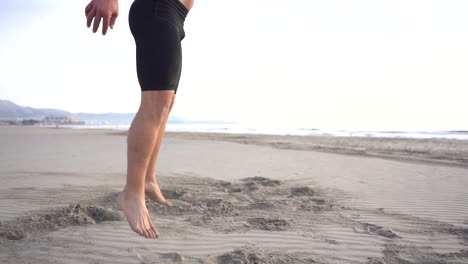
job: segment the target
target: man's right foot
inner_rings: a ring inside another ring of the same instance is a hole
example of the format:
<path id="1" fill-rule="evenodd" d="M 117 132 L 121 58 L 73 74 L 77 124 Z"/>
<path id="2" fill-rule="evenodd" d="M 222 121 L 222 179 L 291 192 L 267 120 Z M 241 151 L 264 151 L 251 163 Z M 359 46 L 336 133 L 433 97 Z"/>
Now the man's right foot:
<path id="1" fill-rule="evenodd" d="M 132 230 L 142 236 L 146 238 L 155 238 L 159 237 L 159 233 L 152 223 L 147 209 L 146 207 L 144 198 L 141 198 L 136 195 L 129 192 L 125 189 L 117 198 L 117 202 L 119 209 L 123 211 Z"/>

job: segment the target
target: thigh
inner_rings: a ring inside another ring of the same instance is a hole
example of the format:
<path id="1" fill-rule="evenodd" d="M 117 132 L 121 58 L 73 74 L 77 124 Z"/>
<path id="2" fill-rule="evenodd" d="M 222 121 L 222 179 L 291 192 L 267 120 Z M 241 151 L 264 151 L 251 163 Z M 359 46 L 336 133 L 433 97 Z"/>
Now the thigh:
<path id="1" fill-rule="evenodd" d="M 163 90 L 176 90 L 180 79 L 182 64 L 182 49 L 179 28 L 165 19 L 158 16 L 153 12 L 147 11 L 155 8 L 146 5 L 157 3 L 153 1 L 147 1 L 143 4 L 138 4 L 132 7 L 130 14 L 130 24 L 133 36 L 134 36 L 136 45 L 136 52 L 137 70 L 138 78 L 142 91 Z"/>
<path id="2" fill-rule="evenodd" d="M 151 20 L 152 27 L 148 27 L 148 33 L 136 40 L 137 64 L 137 70 L 138 78 L 142 90 L 174 90 L 177 88 L 181 72 L 182 62 L 182 55 L 181 44 L 179 39 L 177 29 L 163 20 L 156 17 Z"/>

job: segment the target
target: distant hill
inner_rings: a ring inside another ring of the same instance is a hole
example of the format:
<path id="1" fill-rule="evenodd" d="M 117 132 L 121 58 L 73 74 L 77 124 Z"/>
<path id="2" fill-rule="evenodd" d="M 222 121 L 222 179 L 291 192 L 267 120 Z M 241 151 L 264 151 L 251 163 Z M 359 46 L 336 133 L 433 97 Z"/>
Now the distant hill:
<path id="1" fill-rule="evenodd" d="M 72 114 L 66 111 L 55 109 L 35 109 L 37 108 L 19 106 L 12 102 L 7 100 L 0 100 L 0 120 L 5 120 L 28 119 L 42 119 L 48 116 L 72 116 Z"/>
<path id="2" fill-rule="evenodd" d="M 130 124 L 136 113 L 105 113 L 101 114 L 91 113 L 73 113 L 57 109 L 40 109 L 29 107 L 20 106 L 8 100 L 0 100 L 0 121 L 5 120 L 30 119 L 41 120 L 47 117 L 71 117 L 87 123 L 88 124 L 100 124 L 104 123 L 109 124 Z M 170 117 L 169 122 L 172 123 L 185 123 L 184 119 L 176 117 Z"/>

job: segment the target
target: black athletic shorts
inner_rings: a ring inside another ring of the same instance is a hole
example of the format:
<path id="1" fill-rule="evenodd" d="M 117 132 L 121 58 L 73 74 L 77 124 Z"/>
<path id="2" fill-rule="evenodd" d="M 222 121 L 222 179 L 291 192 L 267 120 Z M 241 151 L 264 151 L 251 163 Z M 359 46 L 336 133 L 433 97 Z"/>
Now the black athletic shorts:
<path id="1" fill-rule="evenodd" d="M 177 91 L 181 73 L 182 65 L 182 53 L 181 42 L 185 35 L 183 25 L 189 10 L 178 0 L 135 0 L 130 8 L 129 17 L 129 23 L 131 31 L 136 43 L 136 54 L 137 72 L 138 78 L 142 91 L 167 90 L 172 90 Z"/>

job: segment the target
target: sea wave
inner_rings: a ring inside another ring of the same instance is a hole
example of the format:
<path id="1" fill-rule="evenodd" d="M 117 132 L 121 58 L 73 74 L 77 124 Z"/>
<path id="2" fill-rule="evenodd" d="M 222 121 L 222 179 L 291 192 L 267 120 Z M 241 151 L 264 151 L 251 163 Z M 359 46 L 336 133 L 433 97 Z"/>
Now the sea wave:
<path id="1" fill-rule="evenodd" d="M 170 132 L 194 132 L 217 133 L 248 134 L 286 135 L 311 136 L 333 136 L 356 137 L 400 138 L 439 139 L 445 139 L 468 140 L 468 131 L 368 131 L 346 130 L 333 130 L 310 128 L 304 128 L 292 129 L 286 128 L 250 127 L 234 123 L 223 123 L 219 124 L 213 123 L 206 124 L 198 123 L 190 123 L 186 124 L 174 123 L 168 123 L 166 129 Z M 100 129 L 123 130 L 129 130 L 129 124 L 86 124 L 84 125 L 69 125 L 51 126 L 54 127 L 80 129 Z"/>

